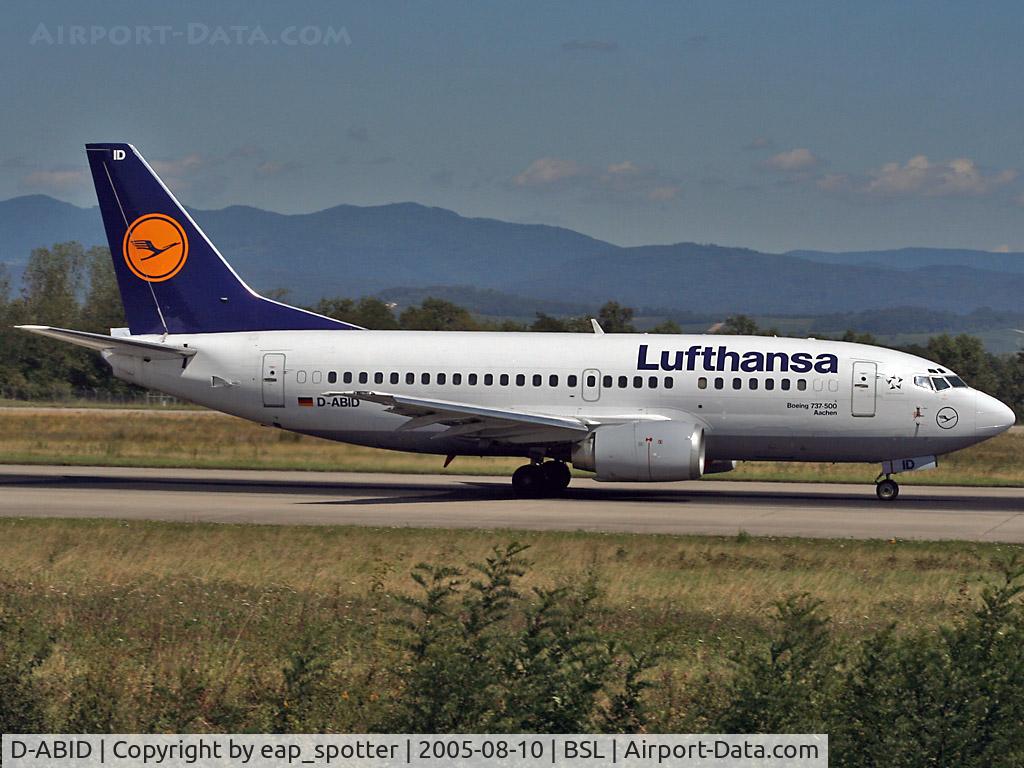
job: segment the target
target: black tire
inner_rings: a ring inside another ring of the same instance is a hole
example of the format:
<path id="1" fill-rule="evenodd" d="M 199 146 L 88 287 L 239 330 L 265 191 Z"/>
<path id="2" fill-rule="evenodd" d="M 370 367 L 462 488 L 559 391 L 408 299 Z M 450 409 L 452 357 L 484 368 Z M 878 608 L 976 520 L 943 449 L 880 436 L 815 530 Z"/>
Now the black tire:
<path id="1" fill-rule="evenodd" d="M 564 462 L 558 461 L 549 461 L 540 466 L 543 474 L 545 485 L 550 492 L 557 493 L 562 491 L 567 488 L 571 480 L 571 473 L 568 467 Z"/>
<path id="2" fill-rule="evenodd" d="M 899 485 L 894 481 L 890 479 L 885 479 L 876 484 L 876 493 L 879 499 L 883 501 L 893 501 L 899 496 Z"/>
<path id="3" fill-rule="evenodd" d="M 545 478 L 539 466 L 530 464 L 519 467 L 512 476 L 512 485 L 515 495 L 524 498 L 536 498 L 544 494 L 545 486 Z"/>

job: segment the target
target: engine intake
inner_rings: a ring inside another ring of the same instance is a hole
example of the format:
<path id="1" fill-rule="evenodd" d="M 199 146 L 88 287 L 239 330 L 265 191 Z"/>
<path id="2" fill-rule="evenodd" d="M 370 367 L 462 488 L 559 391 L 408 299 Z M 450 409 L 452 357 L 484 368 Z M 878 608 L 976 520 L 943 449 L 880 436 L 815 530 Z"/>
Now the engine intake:
<path id="1" fill-rule="evenodd" d="M 576 468 L 595 472 L 598 481 L 672 481 L 698 479 L 704 474 L 705 443 L 703 426 L 690 421 L 635 421 L 624 424 L 601 426 L 573 448 L 572 463 Z"/>

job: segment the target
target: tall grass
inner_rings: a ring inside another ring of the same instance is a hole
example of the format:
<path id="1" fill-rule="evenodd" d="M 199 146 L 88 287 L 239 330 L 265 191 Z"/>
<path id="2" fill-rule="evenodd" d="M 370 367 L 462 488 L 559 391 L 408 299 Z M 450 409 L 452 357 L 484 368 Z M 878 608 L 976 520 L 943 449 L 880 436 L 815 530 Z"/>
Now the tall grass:
<path id="1" fill-rule="evenodd" d="M 0 462 L 122 466 L 289 469 L 414 473 L 486 474 L 507 475 L 523 462 L 518 459 L 460 457 L 446 470 L 441 457 L 408 454 L 335 443 L 268 428 L 213 412 L 163 411 L 129 413 L 98 410 L 69 413 L 0 411 Z M 994 439 L 941 459 L 938 470 L 901 475 L 901 482 L 927 484 L 1024 485 L 1024 431 L 1011 431 Z M 729 480 L 778 480 L 867 483 L 877 474 L 877 466 L 861 464 L 847 465 L 747 462 L 733 472 L 711 478 Z"/>
<path id="2" fill-rule="evenodd" d="M 87 731 L 332 729 L 362 731 L 396 720 L 392 703 L 406 692 L 410 679 L 396 673 L 410 664 L 396 620 L 408 622 L 420 588 L 408 576 L 421 562 L 465 566 L 512 542 L 512 533 L 473 531 L 222 525 L 44 519 L 0 520 L 0 676 L 25 681 L 22 721 L 61 731 Z M 594 704 L 626 721 L 637 715 L 626 689 L 644 697 L 648 728 L 685 728 L 707 681 L 726 681 L 738 652 L 772 637 L 771 606 L 794 594 L 809 593 L 821 600 L 831 616 L 830 630 L 838 642 L 856 644 L 896 621 L 901 637 L 933 632 L 970 614 L 980 594 L 982 577 L 1021 547 L 989 544 L 831 541 L 580 533 L 515 533 L 534 564 L 518 582 L 522 620 L 559 587 L 594 583 L 598 588 L 587 609 L 588 633 L 618 649 L 600 669 L 626 677 Z M 630 683 L 628 648 L 649 654 L 656 668 L 642 661 Z"/>

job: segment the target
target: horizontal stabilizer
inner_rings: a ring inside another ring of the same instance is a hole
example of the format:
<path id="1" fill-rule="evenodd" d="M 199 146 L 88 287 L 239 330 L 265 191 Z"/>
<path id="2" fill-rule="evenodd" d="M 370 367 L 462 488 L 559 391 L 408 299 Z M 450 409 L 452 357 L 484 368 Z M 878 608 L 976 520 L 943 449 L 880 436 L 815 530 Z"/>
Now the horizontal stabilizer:
<path id="1" fill-rule="evenodd" d="M 74 330 L 32 325 L 20 325 L 14 327 L 23 330 L 99 351 L 110 351 L 117 354 L 154 359 L 175 359 L 188 358 L 196 354 L 195 349 L 157 342 L 139 340 L 128 337 L 116 337 Z"/>

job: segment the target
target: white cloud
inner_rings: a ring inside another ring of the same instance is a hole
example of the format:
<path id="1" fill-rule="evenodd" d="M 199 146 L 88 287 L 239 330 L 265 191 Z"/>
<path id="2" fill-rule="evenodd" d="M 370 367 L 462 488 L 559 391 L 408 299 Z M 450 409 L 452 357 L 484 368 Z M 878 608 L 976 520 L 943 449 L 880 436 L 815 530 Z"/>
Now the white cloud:
<path id="1" fill-rule="evenodd" d="M 85 185 L 86 179 L 86 172 L 81 169 L 52 169 L 34 171 L 23 176 L 21 180 L 22 186 L 30 190 L 56 194 L 64 194 L 76 190 Z"/>
<path id="2" fill-rule="evenodd" d="M 888 162 L 880 168 L 869 172 L 869 179 L 863 189 L 865 193 L 883 196 L 905 196 L 910 195 L 933 196 L 979 196 L 984 195 L 1015 180 L 1018 174 L 1016 170 L 1009 169 L 987 174 L 970 158 L 955 158 L 942 163 L 932 163 L 925 154 L 912 156 L 906 163 Z"/>
<path id="3" fill-rule="evenodd" d="M 669 201 L 677 198 L 681 192 L 680 186 L 671 185 L 669 186 L 662 186 L 651 189 L 647 194 L 647 198 L 652 201 L 658 202 Z"/>
<path id="4" fill-rule="evenodd" d="M 550 157 L 544 157 L 533 161 L 526 169 L 513 178 L 513 182 L 516 186 L 525 187 L 540 187 L 549 186 L 579 176 L 584 172 L 582 167 L 573 161 Z"/>
<path id="5" fill-rule="evenodd" d="M 763 164 L 768 169 L 785 173 L 805 171 L 817 166 L 821 163 L 821 159 L 807 148 L 795 148 L 774 155 L 765 160 Z"/>
<path id="6" fill-rule="evenodd" d="M 625 162 L 610 164 L 607 169 L 607 172 L 612 175 L 631 174 L 638 173 L 640 169 L 630 161 L 623 161 Z"/>
<path id="7" fill-rule="evenodd" d="M 755 138 L 743 148 L 749 150 L 755 150 L 768 149 L 773 146 L 772 140 L 764 136 L 755 137 Z"/>
<path id="8" fill-rule="evenodd" d="M 257 177 L 268 178 L 299 169 L 301 165 L 295 161 L 277 161 L 267 160 L 257 165 L 255 172 Z"/>
<path id="9" fill-rule="evenodd" d="M 821 190 L 831 192 L 844 190 L 850 185 L 850 178 L 848 174 L 838 173 L 821 175 L 815 182 L 816 186 Z"/>
<path id="10" fill-rule="evenodd" d="M 524 170 L 512 179 L 513 184 L 520 188 L 538 190 L 565 190 L 570 189 L 588 194 L 624 200 L 639 200 L 647 202 L 667 202 L 678 198 L 683 190 L 677 180 L 655 169 L 641 166 L 629 160 L 612 163 L 602 168 L 596 168 L 580 164 L 572 160 L 544 156 L 534 161 Z"/>
<path id="11" fill-rule="evenodd" d="M 197 153 L 190 153 L 179 158 L 164 160 L 154 160 L 151 164 L 154 170 L 161 176 L 179 177 L 185 175 L 193 173 L 204 165 L 204 159 Z"/>

